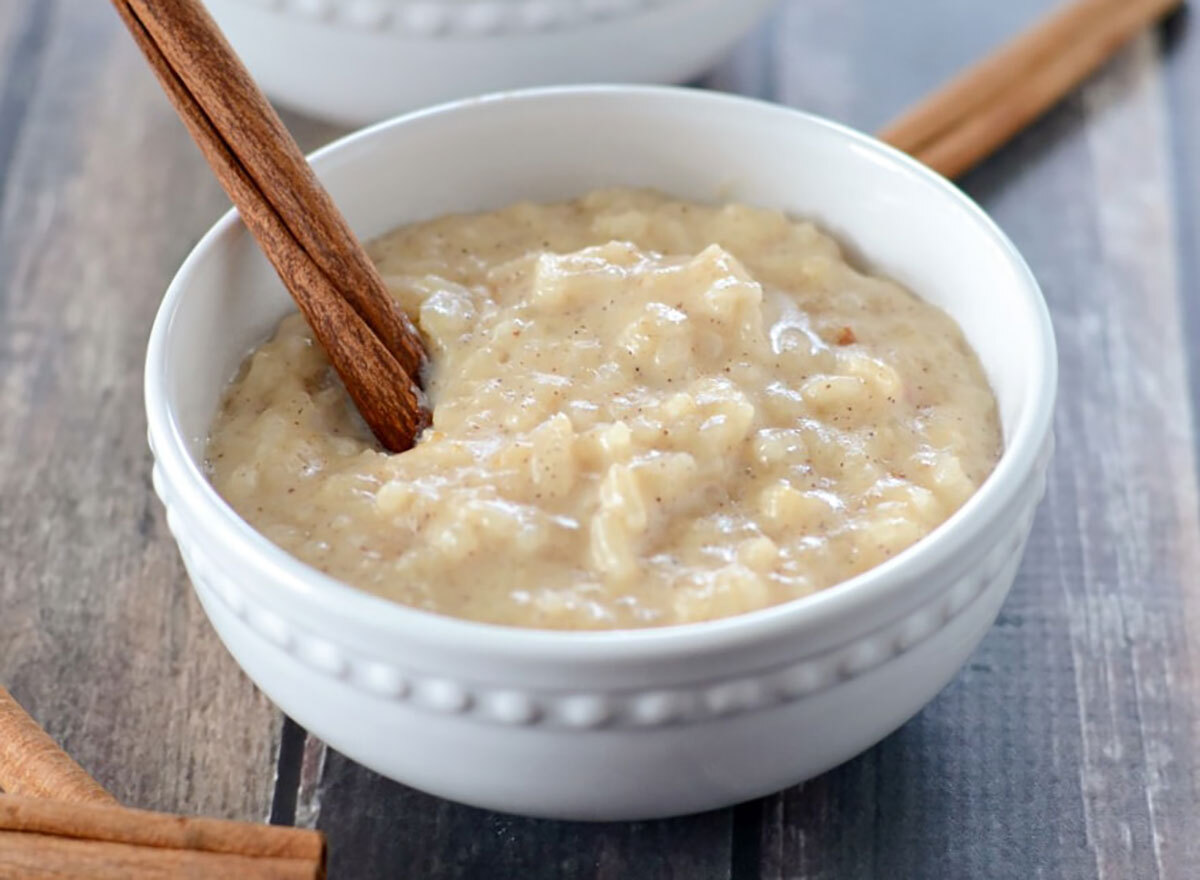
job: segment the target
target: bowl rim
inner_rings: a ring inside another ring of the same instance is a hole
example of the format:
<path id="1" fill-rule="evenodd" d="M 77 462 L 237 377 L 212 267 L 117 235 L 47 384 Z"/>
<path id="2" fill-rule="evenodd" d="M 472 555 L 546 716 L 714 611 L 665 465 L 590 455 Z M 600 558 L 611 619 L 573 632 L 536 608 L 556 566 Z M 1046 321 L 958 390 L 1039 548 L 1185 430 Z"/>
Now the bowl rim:
<path id="1" fill-rule="evenodd" d="M 246 232 L 235 209 L 230 209 L 200 239 L 176 272 L 159 307 L 148 342 L 144 380 L 148 426 L 157 465 L 171 491 L 205 531 L 272 581 L 270 586 L 330 617 L 399 633 L 418 633 L 423 643 L 530 660 L 589 660 L 619 656 L 633 660 L 715 651 L 786 636 L 800 627 L 823 626 L 887 599 L 893 592 L 952 560 L 993 521 L 1008 511 L 1037 465 L 1051 429 L 1058 370 L 1056 344 L 1047 304 L 1033 273 L 1014 245 L 982 208 L 949 181 L 907 155 L 857 130 L 813 114 L 750 97 L 671 86 L 594 84 L 513 90 L 458 100 L 403 114 L 347 134 L 311 154 L 316 169 L 338 154 L 360 148 L 384 132 L 427 118 L 463 113 L 483 104 L 514 104 L 566 97 L 577 99 L 622 97 L 640 100 L 666 100 L 706 104 L 711 110 L 748 109 L 828 131 L 910 178 L 916 177 L 960 206 L 1012 265 L 1018 284 L 1013 292 L 1031 308 L 1038 328 L 1026 401 L 996 466 L 983 485 L 945 522 L 898 555 L 856 576 L 805 597 L 722 619 L 649 628 L 584 631 L 536 629 L 472 621 L 407 606 L 346 584 L 296 559 L 253 529 L 220 496 L 191 457 L 166 390 L 170 327 L 196 267 L 232 236 Z"/>

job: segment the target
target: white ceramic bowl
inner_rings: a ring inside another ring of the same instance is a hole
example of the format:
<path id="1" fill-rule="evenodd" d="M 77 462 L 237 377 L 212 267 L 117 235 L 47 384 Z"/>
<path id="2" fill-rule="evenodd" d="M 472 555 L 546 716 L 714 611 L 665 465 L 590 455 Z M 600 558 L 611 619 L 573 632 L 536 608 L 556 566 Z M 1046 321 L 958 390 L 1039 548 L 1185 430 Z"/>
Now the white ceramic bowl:
<path id="1" fill-rule="evenodd" d="M 811 597 L 734 618 L 671 628 L 593 633 L 533 631 L 465 622 L 410 609 L 343 585 L 286 555 L 250 528 L 215 493 L 201 471 L 204 441 L 221 392 L 243 357 L 293 306 L 232 211 L 204 237 L 173 280 L 154 326 L 148 351 L 146 394 L 155 483 L 200 600 L 232 654 L 269 697 L 305 727 L 350 757 L 394 779 L 455 800 L 510 812 L 587 819 L 645 818 L 703 810 L 761 795 L 818 774 L 870 746 L 911 717 L 952 678 L 991 624 L 1013 579 L 1045 480 L 1056 379 L 1055 343 L 1044 302 L 1026 265 L 998 228 L 956 188 L 911 160 L 866 136 L 796 111 L 730 96 L 667 88 L 592 87 L 512 93 L 458 103 L 400 118 L 351 136 L 317 153 L 313 163 L 360 236 L 373 237 L 399 224 L 453 211 L 498 207 L 520 199 L 555 200 L 612 184 L 645 185 L 694 200 L 739 200 L 815 219 L 883 270 L 954 315 L 981 358 L 998 398 L 1007 448 L 993 475 L 965 506 L 933 534 L 874 570 Z"/>
<path id="2" fill-rule="evenodd" d="M 213 14 L 256 78 L 273 98 L 300 111 L 339 123 L 359 125 L 429 104 L 501 89 L 586 82 L 683 82 L 702 73 L 758 21 L 775 0 L 206 0 Z"/>

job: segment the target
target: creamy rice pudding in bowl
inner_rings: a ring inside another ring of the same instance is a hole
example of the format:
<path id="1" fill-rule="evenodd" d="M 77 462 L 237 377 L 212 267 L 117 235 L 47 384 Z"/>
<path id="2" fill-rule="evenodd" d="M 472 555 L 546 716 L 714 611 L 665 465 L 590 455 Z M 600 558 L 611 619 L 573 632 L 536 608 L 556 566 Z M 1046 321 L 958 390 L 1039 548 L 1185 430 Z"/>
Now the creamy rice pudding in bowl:
<path id="1" fill-rule="evenodd" d="M 146 391 L 157 488 L 202 604 L 238 662 L 277 704 L 329 744 L 386 775 L 434 793 L 499 810 L 568 818 L 644 818 L 707 809 L 769 792 L 826 770 L 893 731 L 949 681 L 990 625 L 1013 579 L 1046 475 L 1056 368 L 1052 331 L 1037 285 L 1011 245 L 984 215 L 947 182 L 873 140 L 795 111 L 731 97 L 673 89 L 598 87 L 512 93 L 433 109 L 368 129 L 322 151 L 313 163 L 429 343 L 434 424 L 410 453 L 386 455 L 371 441 L 299 318 L 279 283 L 234 215 L 224 218 L 191 254 L 169 291 L 150 339 Z"/>

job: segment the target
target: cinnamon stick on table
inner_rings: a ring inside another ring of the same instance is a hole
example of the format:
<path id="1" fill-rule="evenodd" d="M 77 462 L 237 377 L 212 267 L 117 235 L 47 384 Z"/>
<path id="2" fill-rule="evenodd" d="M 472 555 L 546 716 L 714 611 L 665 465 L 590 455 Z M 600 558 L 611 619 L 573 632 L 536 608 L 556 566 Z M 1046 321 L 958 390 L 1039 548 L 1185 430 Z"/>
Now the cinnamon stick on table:
<path id="1" fill-rule="evenodd" d="M 51 739 L 24 710 L 4 687 L 0 685 L 0 791 L 51 798 L 62 802 L 116 804 L 116 800 L 106 791 Z"/>
<path id="2" fill-rule="evenodd" d="M 879 132 L 880 138 L 903 150 L 947 177 L 957 177 L 1000 147 L 1074 89 L 1136 35 L 1183 4 L 1181 0 L 1075 0 L 1057 10 L 917 104 Z"/>
<path id="3" fill-rule="evenodd" d="M 6 794 L 0 797 L 0 877 L 52 877 L 127 878 L 176 877 L 189 874 L 200 877 L 279 878 L 313 880 L 324 876 L 324 840 L 318 832 L 213 819 L 185 817 L 97 804 L 70 804 Z"/>
<path id="4" fill-rule="evenodd" d="M 68 877 L 83 880 L 178 880 L 182 878 L 236 878 L 240 880 L 317 880 L 326 876 L 307 861 L 295 859 L 248 857 L 238 855 L 126 845 L 86 839 L 57 838 L 38 834 L 0 832 L 0 878 L 19 878 L 23 880 L 63 880 Z"/>
<path id="5" fill-rule="evenodd" d="M 322 834 L 308 830 L 166 814 L 123 808 L 54 742 L 4 689 L 0 686 L 0 786 L 6 793 L 0 795 L 0 879 L 85 878 L 92 880 L 143 880 L 184 876 L 245 878 L 249 880 L 319 880 L 325 876 L 325 842 Z"/>

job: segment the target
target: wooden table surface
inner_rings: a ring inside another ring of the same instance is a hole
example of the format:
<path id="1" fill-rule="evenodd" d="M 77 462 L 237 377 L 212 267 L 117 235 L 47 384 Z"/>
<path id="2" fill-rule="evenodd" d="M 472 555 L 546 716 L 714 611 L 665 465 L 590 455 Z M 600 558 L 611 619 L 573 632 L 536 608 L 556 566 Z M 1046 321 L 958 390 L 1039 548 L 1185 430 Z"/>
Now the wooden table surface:
<path id="1" fill-rule="evenodd" d="M 457 806 L 383 780 L 309 738 L 257 692 L 220 645 L 193 597 L 150 486 L 140 382 L 144 343 L 162 292 L 181 259 L 227 203 L 105 2 L 4 0 L 0 4 L 0 679 L 103 784 L 132 806 L 316 825 L 331 835 L 333 877 L 652 878 L 1190 878 L 1200 877 L 1200 559 L 1195 428 L 1200 331 L 1200 33 L 1182 17 L 1139 40 L 1050 116 L 962 182 L 1017 242 L 1042 282 L 1056 322 L 1062 365 L 1057 457 L 1023 568 L 998 621 L 958 679 L 914 720 L 866 754 L 803 786 L 727 810 L 670 821 L 596 826 L 528 820 Z M 1052 0 L 790 0 L 704 83 L 812 110 L 869 130 L 1051 5 Z M 307 149 L 341 132 L 291 115 L 286 120 Z"/>

